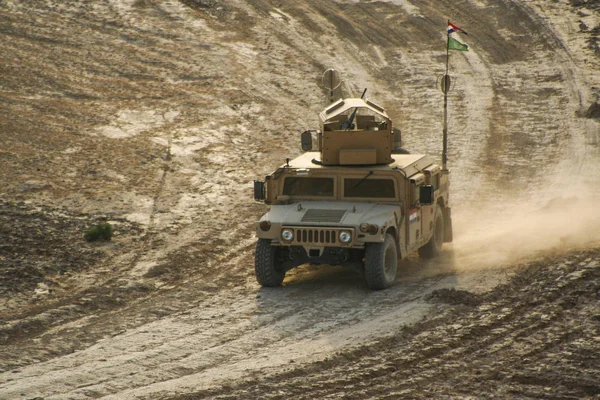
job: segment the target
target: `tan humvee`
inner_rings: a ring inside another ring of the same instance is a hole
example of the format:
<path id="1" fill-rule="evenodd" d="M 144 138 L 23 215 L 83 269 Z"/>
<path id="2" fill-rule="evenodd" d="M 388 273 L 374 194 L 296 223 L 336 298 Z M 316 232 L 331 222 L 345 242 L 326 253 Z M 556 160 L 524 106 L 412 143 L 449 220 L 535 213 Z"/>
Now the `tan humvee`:
<path id="1" fill-rule="evenodd" d="M 399 148 L 399 131 L 395 134 L 391 120 L 383 108 L 367 100 L 353 98 L 336 101 L 320 113 L 320 131 L 305 131 L 302 136 L 303 150 L 312 150 L 312 142 L 316 141 L 320 152 L 309 151 L 285 164 L 266 177 L 264 182 L 254 181 L 254 197 L 270 205 L 269 211 L 261 217 L 256 226 L 257 242 L 255 260 L 255 271 L 258 282 L 263 286 L 280 286 L 287 270 L 306 263 L 355 266 L 364 270 L 367 284 L 371 289 L 382 289 L 391 286 L 396 278 L 398 260 L 417 250 L 422 257 L 433 257 L 440 251 L 443 242 L 452 242 L 451 211 L 449 204 L 449 171 L 443 169 L 431 156 L 411 154 Z"/>

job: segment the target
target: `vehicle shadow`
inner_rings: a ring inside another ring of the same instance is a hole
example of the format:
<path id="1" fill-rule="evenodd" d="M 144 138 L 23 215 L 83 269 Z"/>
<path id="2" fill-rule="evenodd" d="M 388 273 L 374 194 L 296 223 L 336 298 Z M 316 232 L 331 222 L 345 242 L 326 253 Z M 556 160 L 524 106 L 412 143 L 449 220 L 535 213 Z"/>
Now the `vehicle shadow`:
<path id="1" fill-rule="evenodd" d="M 256 318 L 268 335 L 279 338 L 281 346 L 297 352 L 298 346 L 320 352 L 330 352 L 345 346 L 368 342 L 392 334 L 402 327 L 416 323 L 437 307 L 436 300 L 432 300 L 431 294 L 438 289 L 455 287 L 458 282 L 457 276 L 452 273 L 450 253 L 446 253 L 435 259 L 421 261 L 417 256 L 400 261 L 397 280 L 389 289 L 375 291 L 367 287 L 362 271 L 338 266 L 318 266 L 304 265 L 291 272 L 280 288 L 258 288 L 256 295 Z"/>
<path id="2" fill-rule="evenodd" d="M 437 287 L 452 288 L 458 284 L 458 278 L 455 273 L 454 256 L 452 249 L 444 249 L 439 256 L 428 260 L 424 260 L 415 255 L 399 261 L 396 281 L 390 288 L 378 291 L 370 290 L 367 286 L 363 271 L 359 269 L 339 266 L 321 265 L 303 265 L 288 272 L 282 286 L 277 288 L 259 288 L 257 292 L 257 303 L 261 309 L 268 310 L 272 304 L 277 308 L 281 308 L 281 302 L 286 302 L 302 300 L 307 304 L 312 304 L 315 300 L 324 304 L 328 302 L 336 303 L 340 301 L 347 301 L 349 305 L 359 301 L 369 303 L 373 302 L 373 307 L 380 307 L 382 303 L 392 305 L 406 302 L 408 298 L 426 301 L 425 296 Z M 360 308 L 366 304 L 355 304 Z"/>

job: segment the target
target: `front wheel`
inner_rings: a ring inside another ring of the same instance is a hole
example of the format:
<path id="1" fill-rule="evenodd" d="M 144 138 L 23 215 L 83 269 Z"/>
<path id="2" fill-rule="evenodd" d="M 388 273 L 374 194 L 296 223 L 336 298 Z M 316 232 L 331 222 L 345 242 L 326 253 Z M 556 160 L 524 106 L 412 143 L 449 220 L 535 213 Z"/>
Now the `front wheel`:
<path id="1" fill-rule="evenodd" d="M 374 243 L 368 244 L 365 250 L 365 277 L 369 288 L 373 290 L 380 290 L 390 287 L 395 281 L 397 272 L 398 258 L 397 250 L 394 238 L 390 234 L 386 234 L 384 242 L 380 243 Z"/>
<path id="2" fill-rule="evenodd" d="M 255 261 L 255 272 L 256 278 L 259 284 L 264 287 L 276 287 L 281 285 L 285 276 L 285 271 L 278 262 L 278 254 L 279 248 L 271 245 L 271 241 L 267 239 L 258 239 L 256 246 Z"/>
<path id="3" fill-rule="evenodd" d="M 438 255 L 441 251 L 443 245 L 444 239 L 444 221 L 443 212 L 441 206 L 437 205 L 435 213 L 434 222 L 433 233 L 431 239 L 422 247 L 418 249 L 419 256 L 425 259 L 429 259 L 434 257 Z"/>

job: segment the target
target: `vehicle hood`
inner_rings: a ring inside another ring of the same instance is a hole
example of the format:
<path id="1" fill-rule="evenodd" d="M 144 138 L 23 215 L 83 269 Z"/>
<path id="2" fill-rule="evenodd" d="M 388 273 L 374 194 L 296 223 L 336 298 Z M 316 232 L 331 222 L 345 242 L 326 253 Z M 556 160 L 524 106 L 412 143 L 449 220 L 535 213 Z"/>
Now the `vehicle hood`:
<path id="1" fill-rule="evenodd" d="M 267 220 L 274 224 L 302 226 L 355 226 L 361 223 L 369 223 L 382 225 L 388 221 L 392 215 L 395 215 L 395 224 L 399 222 L 401 215 L 401 210 L 400 206 L 357 202 L 333 202 L 303 201 L 285 205 L 273 205 L 269 211 L 260 220 Z"/>

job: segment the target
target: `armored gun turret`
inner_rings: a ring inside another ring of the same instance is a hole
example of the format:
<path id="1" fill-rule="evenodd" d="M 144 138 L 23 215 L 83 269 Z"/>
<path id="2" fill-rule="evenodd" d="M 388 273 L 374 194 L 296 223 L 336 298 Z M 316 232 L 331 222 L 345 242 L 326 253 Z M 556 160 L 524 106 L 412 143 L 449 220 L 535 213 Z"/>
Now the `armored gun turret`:
<path id="1" fill-rule="evenodd" d="M 318 137 L 321 156 L 320 160 L 323 165 L 363 165 L 386 164 L 393 162 L 391 155 L 394 148 L 394 137 L 391 120 L 383 108 L 368 100 L 353 98 L 349 99 L 341 99 L 331 105 L 320 113 L 320 133 Z"/>

